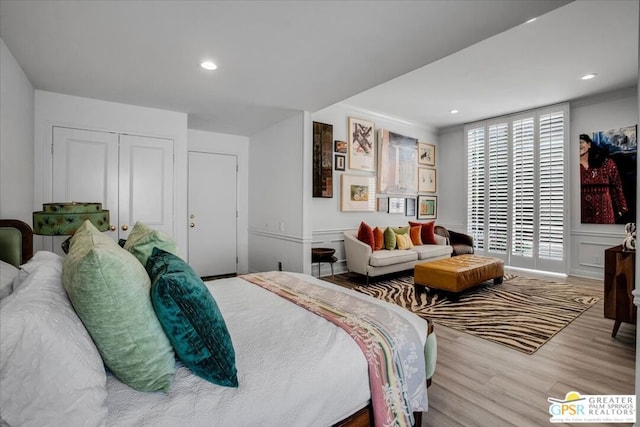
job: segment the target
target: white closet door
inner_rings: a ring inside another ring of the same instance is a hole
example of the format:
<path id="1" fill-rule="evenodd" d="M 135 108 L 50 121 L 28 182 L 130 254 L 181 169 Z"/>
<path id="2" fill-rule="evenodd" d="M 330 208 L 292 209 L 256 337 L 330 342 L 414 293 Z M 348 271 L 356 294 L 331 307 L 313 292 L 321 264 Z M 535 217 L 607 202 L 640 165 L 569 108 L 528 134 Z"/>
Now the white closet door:
<path id="1" fill-rule="evenodd" d="M 189 152 L 189 188 L 188 192 L 189 204 L 189 263 L 201 277 L 233 274 L 237 273 L 237 156 L 197 152 Z"/>
<path id="2" fill-rule="evenodd" d="M 97 202 L 102 203 L 103 209 L 109 209 L 111 225 L 118 223 L 118 135 L 113 133 L 83 130 L 60 127 L 53 127 L 53 194 L 52 202 Z M 108 235 L 113 238 L 117 238 L 117 232 L 108 231 Z M 57 240 L 65 240 L 57 237 L 53 247 L 57 250 L 59 246 Z"/>
<path id="3" fill-rule="evenodd" d="M 120 207 L 119 218 L 119 237 L 126 239 L 135 222 L 139 221 L 155 229 L 165 231 L 169 236 L 173 235 L 173 140 L 122 134 L 120 138 L 119 179 L 119 203 Z"/>

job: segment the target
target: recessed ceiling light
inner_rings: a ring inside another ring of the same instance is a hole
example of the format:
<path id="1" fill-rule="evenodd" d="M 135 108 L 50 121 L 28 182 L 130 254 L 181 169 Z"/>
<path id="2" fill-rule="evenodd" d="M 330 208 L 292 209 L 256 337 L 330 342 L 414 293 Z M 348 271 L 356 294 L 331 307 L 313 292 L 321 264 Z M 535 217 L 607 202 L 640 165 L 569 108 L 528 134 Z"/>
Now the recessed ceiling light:
<path id="1" fill-rule="evenodd" d="M 526 24 L 531 23 L 537 20 L 537 18 L 535 17 L 533 18 L 532 18 L 528 20 L 525 22 Z"/>
<path id="2" fill-rule="evenodd" d="M 589 80 L 595 78 L 597 74 L 593 73 L 589 73 L 581 77 L 582 80 Z"/>
<path id="3" fill-rule="evenodd" d="M 451 112 L 449 113 L 454 114 L 456 114 L 460 111 L 456 109 L 453 109 L 449 111 Z"/>
<path id="4" fill-rule="evenodd" d="M 204 69 L 210 71 L 215 70 L 217 69 L 217 65 L 214 62 L 210 61 L 204 61 L 199 65 Z"/>

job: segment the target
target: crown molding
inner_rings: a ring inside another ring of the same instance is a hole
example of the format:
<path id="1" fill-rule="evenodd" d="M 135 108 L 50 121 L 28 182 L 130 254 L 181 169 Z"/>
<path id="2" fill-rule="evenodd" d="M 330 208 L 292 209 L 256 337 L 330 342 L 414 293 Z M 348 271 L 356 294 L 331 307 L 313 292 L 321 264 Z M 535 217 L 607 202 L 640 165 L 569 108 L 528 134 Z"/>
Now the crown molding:
<path id="1" fill-rule="evenodd" d="M 420 128 L 427 131 L 435 133 L 437 132 L 437 128 L 433 126 L 429 125 L 425 123 L 421 123 L 404 119 L 399 117 L 378 112 L 363 108 L 342 102 L 336 104 L 334 104 L 334 107 L 339 107 L 353 112 L 371 117 L 377 118 L 395 123 L 402 125 L 416 127 Z"/>

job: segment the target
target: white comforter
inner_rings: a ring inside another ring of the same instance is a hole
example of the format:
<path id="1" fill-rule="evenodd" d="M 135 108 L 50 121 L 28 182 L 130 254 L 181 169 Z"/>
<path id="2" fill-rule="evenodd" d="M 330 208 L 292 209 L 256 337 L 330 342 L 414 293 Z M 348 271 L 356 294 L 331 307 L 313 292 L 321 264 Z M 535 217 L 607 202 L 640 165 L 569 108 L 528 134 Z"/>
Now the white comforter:
<path id="1" fill-rule="evenodd" d="M 225 319 L 235 348 L 239 385 L 238 389 L 221 387 L 201 379 L 180 366 L 169 394 L 138 392 L 124 385 L 111 375 L 107 378 L 109 425 L 118 426 L 286 426 L 327 426 L 339 421 L 367 405 L 370 397 L 367 363 L 359 347 L 342 329 L 296 305 L 239 278 L 232 278 L 206 282 Z M 387 304 L 412 322 L 425 345 L 427 325 L 426 321 L 396 306 Z M 327 288 L 336 286 L 305 275 L 307 279 Z M 383 302 L 340 287 L 340 290 L 383 304 Z"/>

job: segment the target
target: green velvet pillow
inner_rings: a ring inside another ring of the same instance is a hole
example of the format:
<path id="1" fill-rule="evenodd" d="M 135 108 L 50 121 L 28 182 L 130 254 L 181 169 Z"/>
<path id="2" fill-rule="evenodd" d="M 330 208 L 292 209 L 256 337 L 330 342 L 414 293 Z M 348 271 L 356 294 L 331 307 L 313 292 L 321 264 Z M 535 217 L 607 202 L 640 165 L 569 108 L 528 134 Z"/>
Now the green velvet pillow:
<path id="1" fill-rule="evenodd" d="M 180 360 L 195 374 L 213 383 L 224 386 L 237 387 L 238 383 L 234 348 L 224 320 L 215 301 L 203 282 L 189 265 L 177 256 L 155 247 L 145 266 L 152 281 L 151 298 L 157 316 Z"/>
<path id="2" fill-rule="evenodd" d="M 410 229 L 410 227 L 409 226 L 405 226 L 403 227 L 391 227 L 395 234 L 408 234 Z"/>
<path id="3" fill-rule="evenodd" d="M 385 249 L 390 250 L 394 250 L 396 247 L 396 233 L 389 227 L 387 227 L 384 232 L 384 245 Z"/>
<path id="4" fill-rule="evenodd" d="M 159 230 L 155 230 L 140 222 L 136 222 L 129 235 L 123 247 L 134 255 L 140 262 L 142 266 L 146 266 L 147 261 L 151 254 L 154 247 L 160 248 L 175 255 L 179 255 L 178 249 L 176 243 L 165 233 Z"/>
<path id="5" fill-rule="evenodd" d="M 110 238 L 88 227 L 80 233 L 73 236 L 69 254 L 63 263 L 63 284 L 75 310 L 94 341 L 107 367 L 124 383 L 137 390 L 144 391 L 167 391 L 172 383 L 175 371 L 175 358 L 173 350 L 154 312 L 150 297 L 150 280 L 145 270 L 133 255 L 121 248 Z"/>

